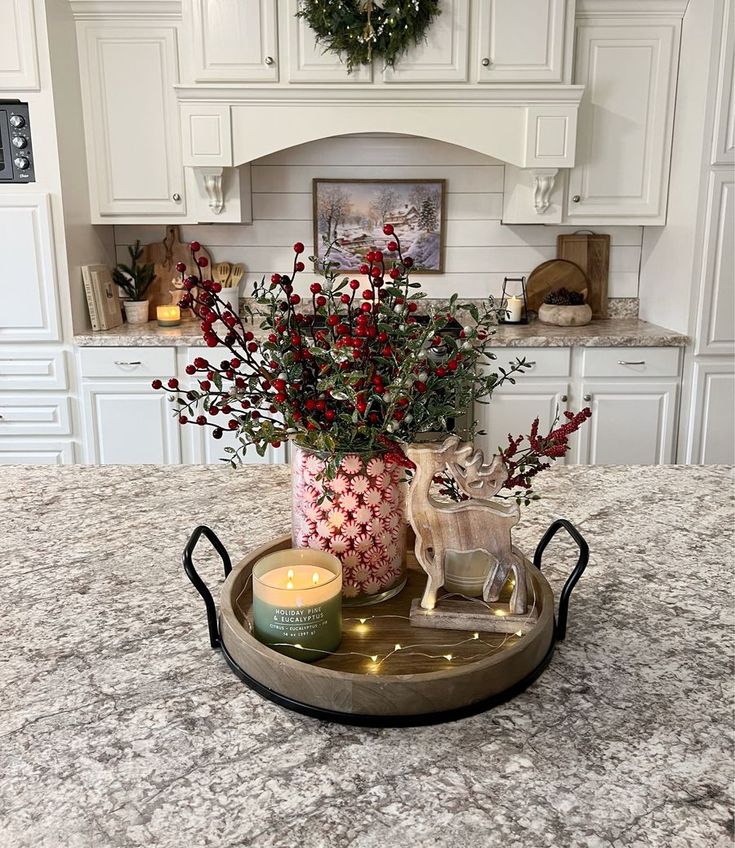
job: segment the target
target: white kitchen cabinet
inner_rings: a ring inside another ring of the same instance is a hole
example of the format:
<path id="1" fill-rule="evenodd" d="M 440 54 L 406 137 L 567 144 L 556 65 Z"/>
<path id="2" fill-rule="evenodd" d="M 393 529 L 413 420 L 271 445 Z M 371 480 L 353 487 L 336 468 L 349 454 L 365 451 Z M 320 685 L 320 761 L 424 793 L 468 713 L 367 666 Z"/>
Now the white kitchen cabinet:
<path id="1" fill-rule="evenodd" d="M 425 40 L 412 47 L 399 59 L 394 68 L 384 68 L 383 78 L 386 83 L 445 82 L 464 82 L 468 81 L 469 41 L 469 0 L 444 0 L 441 5 L 441 13 L 434 21 L 426 33 Z"/>
<path id="2" fill-rule="evenodd" d="M 709 177 L 707 208 L 705 222 L 699 294 L 700 299 L 697 320 L 695 355 L 709 354 L 733 356 L 735 352 L 735 185 L 732 169 L 728 168 L 723 170 L 713 170 Z"/>
<path id="3" fill-rule="evenodd" d="M 723 19 L 720 62 L 716 99 L 716 111 L 714 119 L 714 128 L 713 147 L 711 161 L 712 165 L 735 165 L 735 39 L 733 39 L 733 28 L 735 24 L 732 0 L 725 0 L 723 8 Z"/>
<path id="4" fill-rule="evenodd" d="M 112 380 L 82 380 L 82 397 L 85 437 L 85 461 L 96 464 L 176 464 L 181 463 L 180 426 L 173 415 L 173 406 L 168 402 L 166 393 L 154 391 L 148 379 Z"/>
<path id="5" fill-rule="evenodd" d="M 0 91 L 19 91 L 39 88 L 38 68 L 33 0 L 0 0 Z"/>
<path id="6" fill-rule="evenodd" d="M 276 82 L 278 78 L 278 66 L 276 0 L 189 0 L 191 29 L 193 41 L 194 71 L 195 82 Z"/>
<path id="7" fill-rule="evenodd" d="M 569 223 L 614 223 L 665 225 L 678 56 L 681 21 L 679 17 L 662 18 L 580 15 L 577 21 L 574 82 L 586 86 L 579 114 L 576 164 L 569 174 L 567 213 Z"/>
<path id="8" fill-rule="evenodd" d="M 288 0 L 288 15 L 285 23 L 288 45 L 288 81 L 294 83 L 369 83 L 372 79 L 372 65 L 361 65 L 353 69 L 352 73 L 347 74 L 347 66 L 335 53 L 325 50 L 323 45 L 316 41 L 315 34 L 304 19 L 295 17 L 299 6 L 299 0 Z"/>
<path id="9" fill-rule="evenodd" d="M 27 194 L 6 189 L 0 196 L 0 249 L 3 259 L 3 271 L 0 275 L 0 299 L 4 306 L 0 313 L 0 341 L 60 341 L 60 326 L 57 294 L 58 290 L 49 196 L 44 194 Z"/>
<path id="10" fill-rule="evenodd" d="M 178 81 L 177 24 L 152 21 L 94 21 L 80 20 L 77 27 L 92 223 L 169 222 L 186 215 L 185 186 L 178 115 L 174 86 Z"/>
<path id="11" fill-rule="evenodd" d="M 111 347 L 107 348 L 80 348 L 79 356 L 84 433 L 84 454 L 86 462 L 98 464 L 128 463 L 135 464 L 176 464 L 181 462 L 180 426 L 174 415 L 174 406 L 168 400 L 168 393 L 153 390 L 151 380 L 157 378 L 165 381 L 176 374 L 176 363 L 173 348 L 140 348 Z"/>
<path id="12" fill-rule="evenodd" d="M 0 436 L 53 435 L 71 435 L 71 405 L 69 396 L 44 395 L 33 392 L 19 395 L 11 395 L 0 393 Z"/>
<path id="13" fill-rule="evenodd" d="M 712 463 L 735 464 L 735 417 L 733 413 L 735 406 L 735 373 L 732 358 L 721 357 L 695 357 L 693 364 L 692 384 L 690 403 L 690 424 L 685 446 L 685 462 L 697 464 L 708 464 Z"/>
<path id="14" fill-rule="evenodd" d="M 484 0 L 479 5 L 479 82 L 495 83 L 516 82 L 559 82 L 563 80 L 566 27 L 568 15 L 573 16 L 574 4 L 565 0 Z"/>
<path id="15" fill-rule="evenodd" d="M 590 406 L 593 415 L 579 430 L 577 462 L 584 464 L 658 464 L 674 462 L 674 443 L 678 406 L 678 380 L 658 381 L 641 379 L 628 381 L 609 381 L 583 380 L 580 387 L 580 406 Z"/>

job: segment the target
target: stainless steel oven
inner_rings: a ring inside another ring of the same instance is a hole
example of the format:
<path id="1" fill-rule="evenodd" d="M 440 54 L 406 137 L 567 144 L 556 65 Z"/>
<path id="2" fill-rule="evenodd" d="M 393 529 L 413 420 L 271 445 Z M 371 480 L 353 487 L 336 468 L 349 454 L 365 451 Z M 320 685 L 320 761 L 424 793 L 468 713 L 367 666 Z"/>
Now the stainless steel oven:
<path id="1" fill-rule="evenodd" d="M 17 100 L 0 100 L 0 184 L 35 182 L 34 154 L 31 136 L 28 104 Z"/>

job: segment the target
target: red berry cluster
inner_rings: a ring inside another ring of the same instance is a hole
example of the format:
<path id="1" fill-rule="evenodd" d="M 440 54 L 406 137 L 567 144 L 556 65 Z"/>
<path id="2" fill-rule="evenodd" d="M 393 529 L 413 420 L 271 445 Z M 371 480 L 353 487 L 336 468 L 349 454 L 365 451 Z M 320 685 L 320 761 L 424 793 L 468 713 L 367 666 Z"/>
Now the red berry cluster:
<path id="1" fill-rule="evenodd" d="M 555 420 L 548 434 L 544 436 L 539 436 L 539 418 L 535 419 L 527 436 L 520 435 L 515 437 L 508 433 L 508 447 L 500 453 L 508 470 L 508 477 L 503 487 L 510 490 L 520 489 L 525 492 L 517 497 L 525 501 L 535 497 L 532 492 L 532 480 L 538 473 L 550 467 L 552 463 L 544 460 L 554 460 L 565 456 L 569 449 L 569 436 L 580 429 L 582 424 L 592 416 L 591 408 L 585 408 L 577 413 L 563 411 L 565 422 L 559 426 L 559 416 Z M 521 448 L 524 438 L 528 443 L 528 448 Z"/>
<path id="2" fill-rule="evenodd" d="M 295 243 L 293 265 L 288 274 L 275 273 L 255 286 L 257 308 L 245 320 L 230 310 L 220 296 L 221 285 L 204 275 L 208 265 L 197 241 L 190 244 L 196 275 L 186 276 L 186 266 L 178 266 L 184 290 L 180 306 L 193 309 L 199 318 L 205 344 L 226 354 L 219 362 L 199 355 L 185 370 L 192 379 L 190 387 L 181 387 L 176 379 L 154 382 L 153 387 L 173 394 L 180 423 L 213 427 L 215 438 L 232 429 L 240 439 L 236 454 L 252 443 L 260 453 L 290 437 L 307 447 L 337 455 L 352 451 L 384 449 L 401 456 L 400 442 L 413 440 L 418 432 L 447 430 L 447 422 L 474 399 L 489 396 L 500 383 L 528 365 L 521 361 L 501 376 L 476 367 L 495 358 L 488 347 L 495 312 L 488 308 L 454 338 L 444 331 L 461 306 L 454 295 L 449 308 L 419 322 L 420 285 L 411 280 L 412 258 L 402 254 L 401 242 L 390 223 L 382 228 L 388 240 L 384 250 L 373 247 L 367 251 L 359 271 L 365 280 L 339 278 L 333 264 L 326 261 L 322 279 L 297 287 L 297 275 L 305 270 L 303 243 Z"/>

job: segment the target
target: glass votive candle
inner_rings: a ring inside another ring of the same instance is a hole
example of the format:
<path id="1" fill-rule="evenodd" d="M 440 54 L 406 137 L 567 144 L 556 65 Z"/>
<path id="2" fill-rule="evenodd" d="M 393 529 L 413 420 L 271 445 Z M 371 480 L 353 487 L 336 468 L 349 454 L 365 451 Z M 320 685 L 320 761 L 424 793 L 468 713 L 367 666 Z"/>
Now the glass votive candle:
<path id="1" fill-rule="evenodd" d="M 181 319 L 181 313 L 179 305 L 161 305 L 156 308 L 157 323 L 160 327 L 172 327 L 180 325 Z"/>
<path id="2" fill-rule="evenodd" d="M 253 568 L 253 633 L 259 641 L 290 657 L 306 661 L 314 661 L 335 650 L 339 646 L 342 636 L 341 600 L 342 582 L 342 568 L 338 558 L 325 552 L 308 549 L 286 549 L 269 554 L 257 561 Z"/>

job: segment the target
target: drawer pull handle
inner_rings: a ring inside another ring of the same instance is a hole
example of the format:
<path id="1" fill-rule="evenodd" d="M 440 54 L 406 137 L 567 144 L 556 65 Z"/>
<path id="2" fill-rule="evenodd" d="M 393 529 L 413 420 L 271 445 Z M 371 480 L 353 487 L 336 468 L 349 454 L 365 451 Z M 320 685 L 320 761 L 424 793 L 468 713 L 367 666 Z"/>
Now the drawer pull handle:
<path id="1" fill-rule="evenodd" d="M 136 367 L 142 365 L 142 361 L 117 361 L 113 362 L 118 366 L 124 367 L 128 366 L 129 367 Z"/>
<path id="2" fill-rule="evenodd" d="M 645 360 L 635 361 L 618 360 L 618 364 L 621 365 L 644 365 L 646 364 Z"/>

